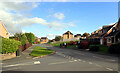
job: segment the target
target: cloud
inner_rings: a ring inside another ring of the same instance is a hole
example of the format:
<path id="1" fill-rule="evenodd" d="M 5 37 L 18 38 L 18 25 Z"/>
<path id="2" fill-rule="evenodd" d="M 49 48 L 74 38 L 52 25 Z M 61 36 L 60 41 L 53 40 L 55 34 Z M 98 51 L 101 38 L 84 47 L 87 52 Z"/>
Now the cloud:
<path id="1" fill-rule="evenodd" d="M 65 23 L 60 22 L 56 21 L 51 21 L 53 22 L 48 23 L 48 25 L 50 28 L 61 29 L 66 27 Z"/>
<path id="2" fill-rule="evenodd" d="M 20 2 L 1 2 L 0 5 L 0 20 L 2 20 L 2 22 L 6 27 L 10 34 L 13 34 L 18 32 L 22 32 L 22 28 L 20 24 L 22 23 L 21 19 L 24 20 L 25 19 L 29 19 L 27 18 L 19 12 L 23 11 L 30 10 L 33 8 L 35 8 L 34 4 L 35 5 L 35 3 L 33 4 Z M 37 8 L 38 3 L 36 6 Z"/>
<path id="3" fill-rule="evenodd" d="M 63 13 L 56 13 L 55 12 L 54 17 L 61 20 L 65 17 Z"/>
<path id="4" fill-rule="evenodd" d="M 47 24 L 46 20 L 45 20 L 41 18 L 35 17 L 33 18 L 23 18 L 23 19 L 18 21 L 18 24 L 21 24 L 23 26 L 28 26 L 34 24 L 38 24 L 47 25 Z"/>
<path id="5" fill-rule="evenodd" d="M 27 31 L 23 30 L 22 29 L 22 33 L 25 33 Z"/>
<path id="6" fill-rule="evenodd" d="M 112 25 L 116 23 L 111 23 L 108 25 Z"/>
<path id="7" fill-rule="evenodd" d="M 76 26 L 74 23 L 70 22 L 70 23 L 67 24 L 72 27 Z"/>
<path id="8" fill-rule="evenodd" d="M 53 34 L 48 34 L 47 37 L 51 40 L 55 38 L 55 35 Z"/>
<path id="9" fill-rule="evenodd" d="M 74 26 L 74 24 L 72 23 L 65 23 L 58 21 L 53 21 L 49 22 L 46 20 L 42 18 L 38 17 L 34 17 L 30 18 L 26 16 L 22 13 L 24 13 L 24 11 L 28 11 L 34 9 L 32 8 L 38 7 L 39 3 L 32 3 L 16 2 L 4 2 L 6 3 L 1 2 L 0 5 L 0 20 L 2 20 L 2 22 L 6 27 L 9 33 L 12 34 L 20 32 L 25 32 L 25 31 L 21 29 L 24 27 L 26 27 L 31 25 L 38 24 L 46 26 L 53 29 L 60 30 L 67 27 L 68 26 Z M 55 16 L 55 17 L 61 20 L 62 19 L 65 17 L 63 13 L 57 13 L 53 15 Z"/>

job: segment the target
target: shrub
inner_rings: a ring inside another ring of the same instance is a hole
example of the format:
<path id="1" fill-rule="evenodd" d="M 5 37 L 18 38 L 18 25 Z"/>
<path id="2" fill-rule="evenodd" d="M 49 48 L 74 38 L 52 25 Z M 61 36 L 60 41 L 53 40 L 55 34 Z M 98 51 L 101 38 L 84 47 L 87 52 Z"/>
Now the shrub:
<path id="1" fill-rule="evenodd" d="M 30 43 L 34 43 L 35 41 L 35 35 L 32 33 L 25 33 L 26 36 L 29 42 Z"/>
<path id="2" fill-rule="evenodd" d="M 99 50 L 99 46 L 95 45 L 90 45 L 89 47 L 89 51 L 93 51 L 97 52 Z"/>
<path id="3" fill-rule="evenodd" d="M 88 49 L 89 45 L 88 46 L 88 42 L 81 42 L 78 46 L 78 48 L 83 49 Z"/>
<path id="4" fill-rule="evenodd" d="M 40 42 L 37 43 L 40 44 Z"/>
<path id="5" fill-rule="evenodd" d="M 105 45 L 90 45 L 89 47 L 89 51 L 92 51 L 99 52 L 97 51 L 107 53 L 108 51 L 108 47 Z"/>
<path id="6" fill-rule="evenodd" d="M 118 54 L 120 54 L 120 43 L 116 43 L 118 44 L 112 44 L 109 48 L 109 53 Z"/>
<path id="7" fill-rule="evenodd" d="M 99 47 L 99 52 L 108 53 L 108 46 L 104 45 L 98 45 Z"/>
<path id="8" fill-rule="evenodd" d="M 22 43 L 13 39 L 10 39 L 2 38 L 2 49 L 1 53 L 5 54 L 9 53 L 13 53 L 17 51 L 19 45 L 20 47 L 21 44 Z"/>
<path id="9" fill-rule="evenodd" d="M 27 38 L 25 34 L 24 34 L 20 37 L 20 41 L 22 45 L 25 45 L 27 42 L 28 44 L 28 42 Z"/>

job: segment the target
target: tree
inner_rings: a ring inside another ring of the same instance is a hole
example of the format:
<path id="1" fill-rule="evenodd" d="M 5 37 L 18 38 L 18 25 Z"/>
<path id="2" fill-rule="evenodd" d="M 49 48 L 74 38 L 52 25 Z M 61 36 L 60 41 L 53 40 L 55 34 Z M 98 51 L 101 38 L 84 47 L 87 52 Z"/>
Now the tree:
<path id="1" fill-rule="evenodd" d="M 85 33 L 84 32 L 83 37 L 87 37 L 91 35 L 89 33 Z"/>
<path id="2" fill-rule="evenodd" d="M 55 39 L 55 41 L 59 41 L 63 38 L 60 36 L 56 36 Z"/>
<path id="3" fill-rule="evenodd" d="M 33 43 L 35 40 L 35 35 L 32 33 L 25 33 L 26 36 L 29 42 L 29 43 Z"/>
<path id="4" fill-rule="evenodd" d="M 23 34 L 20 38 L 21 44 L 24 45 L 28 42 L 27 38 L 25 34 Z"/>

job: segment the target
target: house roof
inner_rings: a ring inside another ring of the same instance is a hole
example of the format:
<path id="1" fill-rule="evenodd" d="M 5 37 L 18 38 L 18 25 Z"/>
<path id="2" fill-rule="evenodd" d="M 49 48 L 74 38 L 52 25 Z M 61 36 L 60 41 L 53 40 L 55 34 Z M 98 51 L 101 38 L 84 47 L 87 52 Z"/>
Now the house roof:
<path id="1" fill-rule="evenodd" d="M 97 33 L 102 30 L 101 28 L 97 30 L 91 33 L 91 34 L 95 34 L 96 31 Z"/>
<path id="2" fill-rule="evenodd" d="M 120 33 L 120 30 L 114 32 L 112 32 L 105 37 L 108 37 L 114 36 L 119 33 Z"/>
<path id="3" fill-rule="evenodd" d="M 41 39 L 47 39 L 47 37 L 41 37 Z"/>
<path id="4" fill-rule="evenodd" d="M 76 34 L 75 37 L 80 36 L 82 35 L 80 34 Z"/>
<path id="5" fill-rule="evenodd" d="M 66 32 L 62 35 L 66 34 L 70 34 L 69 33 L 73 35 L 74 34 L 69 31 Z"/>
<path id="6" fill-rule="evenodd" d="M 108 35 L 111 30 L 117 23 L 116 23 L 112 25 L 107 25 L 102 27 L 104 28 L 101 30 L 107 31 L 100 36 L 103 37 L 108 33 Z"/>
<path id="7" fill-rule="evenodd" d="M 1 20 L 0 21 L 0 25 L 1 23 L 7 32 L 9 31 L 7 30 L 5 25 L 3 24 Z"/>

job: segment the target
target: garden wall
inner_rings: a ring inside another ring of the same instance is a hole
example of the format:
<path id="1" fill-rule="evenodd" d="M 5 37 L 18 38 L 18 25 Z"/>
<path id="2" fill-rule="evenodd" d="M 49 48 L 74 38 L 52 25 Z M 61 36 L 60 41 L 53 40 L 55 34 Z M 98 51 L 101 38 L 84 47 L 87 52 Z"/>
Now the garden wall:
<path id="1" fill-rule="evenodd" d="M 6 54 L 1 54 L 0 57 L 1 55 L 0 61 L 2 59 L 3 60 L 12 59 L 10 58 L 15 58 L 16 57 L 16 53 L 10 53 Z"/>
<path id="2" fill-rule="evenodd" d="M 23 51 L 32 46 L 32 44 L 26 44 L 22 46 L 19 46 L 19 50 L 20 49 Z"/>

